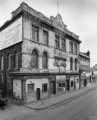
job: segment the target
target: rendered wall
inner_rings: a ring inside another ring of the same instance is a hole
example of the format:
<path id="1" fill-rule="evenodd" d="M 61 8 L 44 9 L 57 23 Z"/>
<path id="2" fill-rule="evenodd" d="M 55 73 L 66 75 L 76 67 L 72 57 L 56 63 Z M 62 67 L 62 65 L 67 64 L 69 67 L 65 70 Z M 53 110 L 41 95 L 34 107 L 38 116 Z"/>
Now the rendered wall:
<path id="1" fill-rule="evenodd" d="M 5 48 L 20 42 L 21 40 L 22 42 L 22 17 L 18 19 L 10 25 L 0 32 L 0 50 L 1 50 Z"/>

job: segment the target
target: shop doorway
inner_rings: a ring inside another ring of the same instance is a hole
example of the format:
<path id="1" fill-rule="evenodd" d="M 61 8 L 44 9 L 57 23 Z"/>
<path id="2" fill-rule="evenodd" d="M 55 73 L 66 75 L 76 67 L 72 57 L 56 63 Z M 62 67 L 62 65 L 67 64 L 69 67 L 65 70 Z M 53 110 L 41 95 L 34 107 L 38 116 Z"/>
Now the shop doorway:
<path id="1" fill-rule="evenodd" d="M 69 80 L 66 80 L 66 90 L 69 91 L 70 89 L 70 84 Z"/>
<path id="2" fill-rule="evenodd" d="M 56 94 L 56 81 L 51 81 L 50 84 L 50 90 L 51 94 Z"/>
<path id="3" fill-rule="evenodd" d="M 37 100 L 40 100 L 40 88 L 37 88 L 36 91 L 36 96 Z"/>

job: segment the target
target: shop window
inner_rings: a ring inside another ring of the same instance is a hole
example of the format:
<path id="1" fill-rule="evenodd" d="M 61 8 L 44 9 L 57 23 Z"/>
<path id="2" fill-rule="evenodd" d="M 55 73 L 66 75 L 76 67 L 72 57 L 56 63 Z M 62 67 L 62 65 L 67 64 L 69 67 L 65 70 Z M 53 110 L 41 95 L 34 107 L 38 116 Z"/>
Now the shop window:
<path id="1" fill-rule="evenodd" d="M 38 27 L 34 26 L 32 26 L 32 40 L 34 41 L 38 41 L 38 37 L 39 35 L 38 34 L 39 30 L 38 32 Z"/>
<path id="2" fill-rule="evenodd" d="M 47 84 L 42 84 L 42 92 L 47 92 L 48 89 Z"/>
<path id="3" fill-rule="evenodd" d="M 44 29 L 43 34 L 43 43 L 46 45 L 48 45 L 48 31 L 45 31 Z"/>
<path id="4" fill-rule="evenodd" d="M 32 93 L 34 90 L 34 84 L 28 84 L 28 93 Z"/>
<path id="5" fill-rule="evenodd" d="M 59 83 L 59 87 L 65 87 L 65 83 Z"/>
<path id="6" fill-rule="evenodd" d="M 73 87 L 74 83 L 75 82 L 71 81 L 71 87 Z"/>

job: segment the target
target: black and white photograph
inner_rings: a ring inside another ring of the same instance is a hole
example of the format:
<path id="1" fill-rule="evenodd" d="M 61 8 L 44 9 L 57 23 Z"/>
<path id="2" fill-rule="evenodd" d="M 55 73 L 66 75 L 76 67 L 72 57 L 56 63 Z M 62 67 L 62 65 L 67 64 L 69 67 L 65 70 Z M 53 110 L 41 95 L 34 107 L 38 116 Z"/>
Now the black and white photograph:
<path id="1" fill-rule="evenodd" d="M 0 120 L 97 120 L 97 0 L 0 0 Z"/>

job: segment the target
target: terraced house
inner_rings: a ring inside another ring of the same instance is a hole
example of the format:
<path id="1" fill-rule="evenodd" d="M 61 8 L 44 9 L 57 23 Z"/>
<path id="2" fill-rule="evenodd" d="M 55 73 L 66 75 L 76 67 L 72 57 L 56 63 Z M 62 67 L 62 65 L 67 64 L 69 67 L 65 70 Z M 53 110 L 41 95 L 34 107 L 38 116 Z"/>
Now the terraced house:
<path id="1" fill-rule="evenodd" d="M 79 57 L 80 65 L 79 69 L 80 75 L 80 84 L 81 82 L 80 87 L 87 86 L 91 81 L 91 77 L 92 73 L 90 69 L 90 51 L 85 52 L 87 53 L 81 52 L 80 51 Z"/>
<path id="2" fill-rule="evenodd" d="M 80 45 L 81 41 L 80 41 L 78 36 L 67 29 L 66 25 L 63 22 L 61 15 L 59 14 L 55 17 L 51 16 L 50 18 L 47 17 L 41 13 L 33 9 L 25 3 L 21 3 L 19 7 L 14 11 L 12 12 L 12 16 L 11 20 L 7 21 L 0 29 L 0 81 L 5 90 L 4 90 L 6 94 L 12 96 L 13 98 L 23 102 L 28 102 L 50 97 L 50 96 L 55 94 L 58 92 L 75 89 L 79 89 L 79 59 Z"/>

